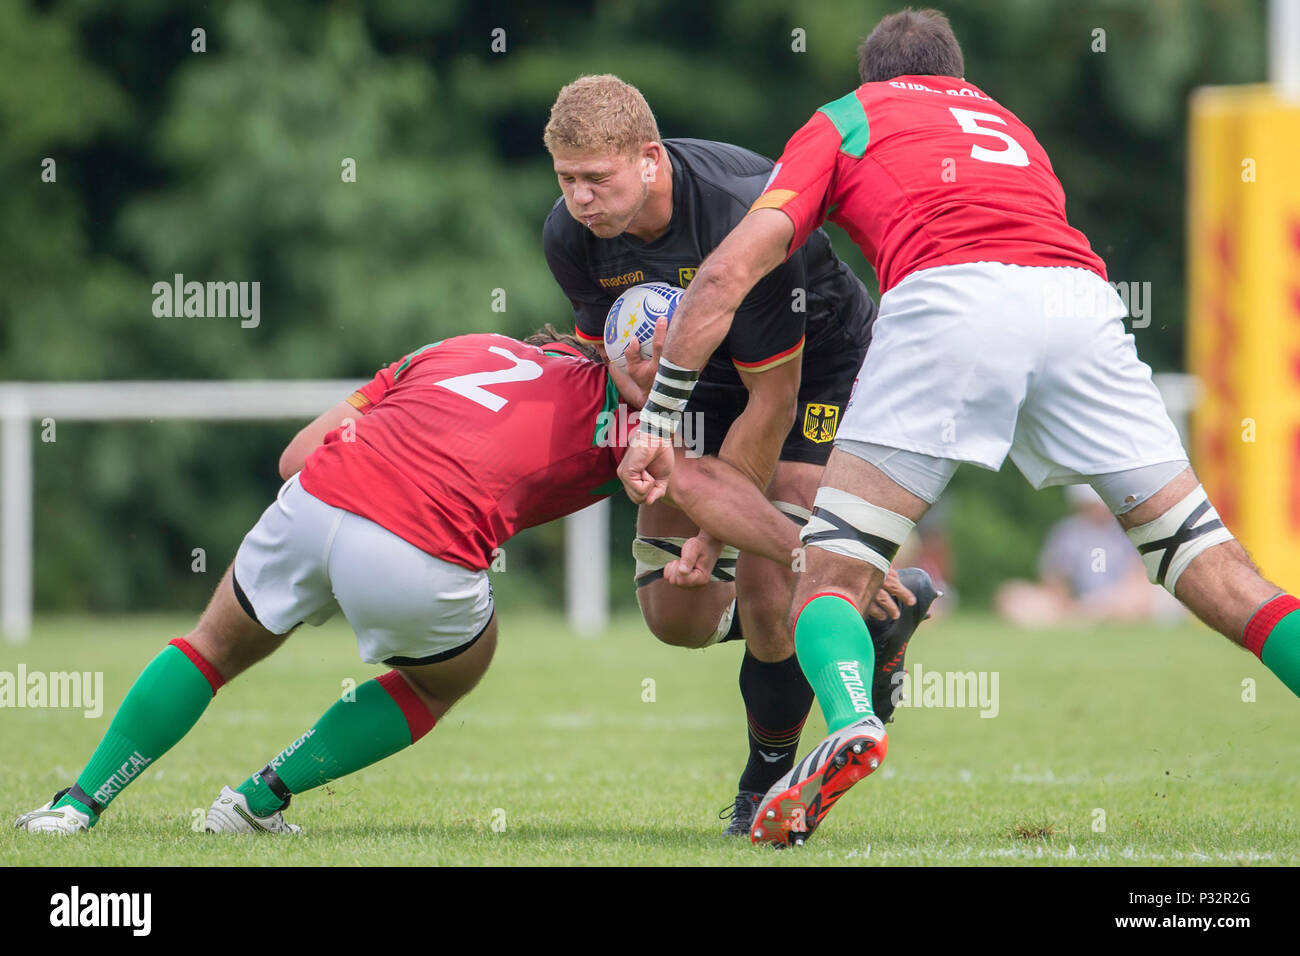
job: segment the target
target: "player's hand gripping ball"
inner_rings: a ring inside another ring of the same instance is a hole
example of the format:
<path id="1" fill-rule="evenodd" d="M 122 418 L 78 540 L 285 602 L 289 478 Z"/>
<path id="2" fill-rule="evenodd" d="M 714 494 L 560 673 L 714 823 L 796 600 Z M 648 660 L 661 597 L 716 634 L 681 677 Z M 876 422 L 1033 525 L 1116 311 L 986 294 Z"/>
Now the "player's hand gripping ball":
<path id="1" fill-rule="evenodd" d="M 625 351 L 635 342 L 639 344 L 640 353 L 643 358 L 651 358 L 653 349 L 652 343 L 657 319 L 664 318 L 671 319 L 685 290 L 679 287 L 662 282 L 648 282 L 629 288 L 613 303 L 607 315 L 604 332 L 604 346 L 610 361 L 621 367 L 626 367 Z"/>

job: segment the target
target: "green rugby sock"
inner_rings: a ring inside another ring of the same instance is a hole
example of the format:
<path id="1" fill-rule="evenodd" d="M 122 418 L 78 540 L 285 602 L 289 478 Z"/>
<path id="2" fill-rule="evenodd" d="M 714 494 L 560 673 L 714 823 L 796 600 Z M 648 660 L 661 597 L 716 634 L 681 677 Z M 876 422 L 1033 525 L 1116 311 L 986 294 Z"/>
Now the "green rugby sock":
<path id="1" fill-rule="evenodd" d="M 857 608 L 847 599 L 837 594 L 817 594 L 802 607 L 795 624 L 795 645 L 799 663 L 815 693 L 830 732 L 834 732 L 873 713 L 870 697 L 875 658 L 873 644 L 866 623 Z"/>
<path id="2" fill-rule="evenodd" d="M 1300 601 L 1288 594 L 1282 594 L 1270 600 L 1258 609 L 1247 624 L 1243 636 L 1243 642 L 1295 695 L 1300 696 L 1300 612 Z"/>
<path id="3" fill-rule="evenodd" d="M 426 707 L 395 669 L 357 687 L 354 699 L 343 699 L 333 704 L 310 730 L 283 750 L 266 766 L 235 788 L 248 799 L 250 812 L 262 818 L 284 808 L 290 796 L 319 786 L 370 765 L 412 745 L 436 723 Z"/>
<path id="4" fill-rule="evenodd" d="M 193 727 L 225 679 L 183 639 L 178 638 L 165 647 L 144 669 L 131 687 L 98 746 L 70 792 L 57 802 L 56 806 L 71 805 L 89 814 L 94 822 L 108 804 L 147 767 L 163 755 Z"/>

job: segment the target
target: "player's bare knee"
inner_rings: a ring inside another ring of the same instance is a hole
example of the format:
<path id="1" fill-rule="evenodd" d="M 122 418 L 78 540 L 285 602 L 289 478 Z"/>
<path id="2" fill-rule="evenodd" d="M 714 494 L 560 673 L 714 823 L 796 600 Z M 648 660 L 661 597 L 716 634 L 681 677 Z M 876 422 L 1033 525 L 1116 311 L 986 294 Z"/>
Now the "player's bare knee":
<path id="1" fill-rule="evenodd" d="M 701 605 L 707 608 L 710 602 L 696 601 L 686 605 L 680 600 L 656 599 L 666 597 L 659 592 L 672 586 L 662 582 L 644 589 L 638 595 L 644 621 L 647 627 L 660 642 L 677 647 L 696 648 L 704 645 L 717 626 L 717 620 L 709 621 L 707 615 L 701 613 Z"/>
<path id="2" fill-rule="evenodd" d="M 692 648 L 707 646 L 723 637 L 730 625 L 730 608 L 734 600 L 733 584 L 738 560 L 738 550 L 728 545 L 722 549 L 711 575 L 714 582 L 701 590 L 686 590 L 674 587 L 664 580 L 664 571 L 668 563 L 679 558 L 686 538 L 678 536 L 657 536 L 638 534 L 633 543 L 637 593 L 644 620 L 657 639 L 669 645 Z"/>
<path id="3" fill-rule="evenodd" d="M 742 625 L 746 645 L 752 655 L 762 661 L 781 661 L 790 657 L 795 651 L 791 624 L 786 619 L 786 615 L 781 611 L 777 611 L 774 616 L 745 615 Z"/>
<path id="4" fill-rule="evenodd" d="M 691 649 L 703 647 L 709 634 L 694 633 L 685 628 L 666 626 L 661 626 L 657 629 L 651 627 L 651 632 L 660 642 L 670 646 Z"/>
<path id="5" fill-rule="evenodd" d="M 193 629 L 185 637 L 186 641 L 228 680 L 266 656 L 281 644 L 287 635 L 275 635 L 268 631 L 242 608 L 234 592 L 231 571 L 227 572 L 218 585 L 208 606 Z"/>
<path id="6" fill-rule="evenodd" d="M 486 672 L 495 653 L 498 631 L 495 613 L 480 634 L 452 657 L 432 664 L 406 665 L 393 664 L 394 670 L 400 673 L 435 721 L 441 718 L 453 705 L 466 696 L 477 686 Z"/>

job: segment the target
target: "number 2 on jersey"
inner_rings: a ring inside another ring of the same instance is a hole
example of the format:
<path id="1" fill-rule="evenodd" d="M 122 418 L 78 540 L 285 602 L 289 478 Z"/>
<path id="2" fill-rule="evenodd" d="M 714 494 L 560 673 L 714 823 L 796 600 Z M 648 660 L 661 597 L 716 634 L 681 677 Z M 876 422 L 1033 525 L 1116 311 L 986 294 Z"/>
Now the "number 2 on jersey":
<path id="1" fill-rule="evenodd" d="M 971 157 L 980 161 L 1021 167 L 1029 165 L 1029 158 L 1025 150 L 1011 135 L 1001 130 L 988 128 L 980 125 L 980 121 L 1006 125 L 1004 120 L 992 114 L 951 107 L 950 111 L 954 116 L 963 131 L 971 134 L 996 137 L 1007 144 L 1007 148 L 1003 150 L 996 150 L 977 145 L 971 147 Z"/>
<path id="2" fill-rule="evenodd" d="M 471 373 L 437 381 L 433 384 L 446 388 L 494 412 L 498 412 L 507 404 L 508 400 L 488 390 L 483 386 L 535 380 L 542 375 L 543 369 L 538 363 L 518 357 L 506 349 L 491 345 L 488 350 L 515 363 L 515 367 L 500 370 Z"/>

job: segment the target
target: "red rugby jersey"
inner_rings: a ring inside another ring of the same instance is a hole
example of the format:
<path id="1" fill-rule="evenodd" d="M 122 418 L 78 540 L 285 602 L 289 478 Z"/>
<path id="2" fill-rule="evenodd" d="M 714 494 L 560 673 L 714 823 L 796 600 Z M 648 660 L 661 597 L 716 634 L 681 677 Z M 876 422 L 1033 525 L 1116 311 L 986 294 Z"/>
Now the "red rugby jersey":
<path id="1" fill-rule="evenodd" d="M 795 226 L 791 254 L 827 218 L 844 228 L 876 269 L 882 294 L 914 271 L 937 266 L 984 261 L 1023 265 L 1082 267 L 1106 278 L 1105 267 L 1084 236 L 1067 223 L 1064 194 L 1046 154 L 1029 129 L 1007 110 L 965 80 L 940 76 L 903 76 L 889 81 L 869 83 L 818 110 L 789 141 L 765 189 L 750 209 L 777 208 L 788 214 Z"/>
<path id="2" fill-rule="evenodd" d="M 605 368 L 560 344 L 534 347 L 498 334 L 471 334 L 428 345 L 385 368 L 348 400 L 361 412 L 353 425 L 333 430 L 306 461 L 299 478 L 303 488 L 322 501 L 370 519 L 428 553 L 471 569 L 487 569 L 495 549 L 518 531 L 577 511 L 621 488 L 615 473 L 636 415 L 618 415 L 619 396 Z"/>

